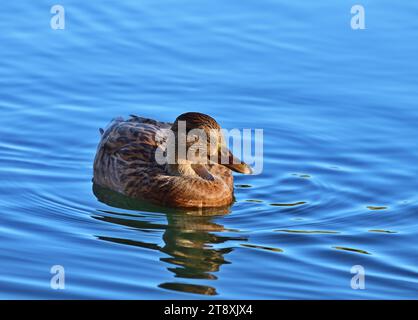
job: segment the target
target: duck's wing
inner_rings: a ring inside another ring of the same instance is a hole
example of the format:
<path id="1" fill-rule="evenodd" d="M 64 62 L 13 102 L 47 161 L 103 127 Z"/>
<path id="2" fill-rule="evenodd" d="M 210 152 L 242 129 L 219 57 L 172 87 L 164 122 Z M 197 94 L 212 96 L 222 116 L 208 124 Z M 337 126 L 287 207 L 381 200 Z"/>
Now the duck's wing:
<path id="1" fill-rule="evenodd" d="M 164 143 L 166 138 L 166 130 L 171 127 L 171 123 L 159 122 L 155 120 L 136 116 L 133 116 L 125 121 L 123 118 L 117 118 L 111 121 L 104 131 L 98 148 L 108 155 L 115 156 L 122 160 L 129 161 L 135 161 L 142 160 L 145 162 L 153 162 L 155 159 L 150 157 L 154 155 L 156 149 Z"/>
<path id="2" fill-rule="evenodd" d="M 133 116 L 127 120 L 120 118 L 113 119 L 103 132 L 98 146 L 94 163 L 94 182 L 106 187 L 119 191 L 123 188 L 127 175 L 136 174 L 143 172 L 148 174 L 159 171 L 159 166 L 155 159 L 155 153 L 157 149 L 162 147 L 165 143 L 167 131 L 170 127 L 169 123 L 160 122 L 150 119 Z"/>

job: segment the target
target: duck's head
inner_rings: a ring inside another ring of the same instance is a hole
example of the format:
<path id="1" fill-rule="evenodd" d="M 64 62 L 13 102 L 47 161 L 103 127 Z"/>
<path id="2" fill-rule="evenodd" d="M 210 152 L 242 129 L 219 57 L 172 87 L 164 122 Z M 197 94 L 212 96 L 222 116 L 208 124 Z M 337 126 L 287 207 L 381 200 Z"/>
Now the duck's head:
<path id="1" fill-rule="evenodd" d="M 170 172 L 177 174 L 192 175 L 196 174 L 204 178 L 211 180 L 211 176 L 207 170 L 207 165 L 215 163 L 226 167 L 236 172 L 247 174 L 252 174 L 251 168 L 244 162 L 235 157 L 227 147 L 219 124 L 211 117 L 205 114 L 194 112 L 189 112 L 179 115 L 171 127 L 175 137 L 175 163 L 168 166 Z"/>

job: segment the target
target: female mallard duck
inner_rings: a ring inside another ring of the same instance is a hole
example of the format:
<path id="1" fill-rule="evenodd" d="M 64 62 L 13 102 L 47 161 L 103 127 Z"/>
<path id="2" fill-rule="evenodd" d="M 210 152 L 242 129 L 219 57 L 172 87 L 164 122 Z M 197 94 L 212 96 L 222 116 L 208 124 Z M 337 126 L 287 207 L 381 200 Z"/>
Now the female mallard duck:
<path id="1" fill-rule="evenodd" d="M 230 205 L 233 201 L 233 178 L 231 170 L 246 174 L 252 173 L 250 167 L 236 158 L 225 146 L 219 124 L 211 117 L 202 113 L 191 112 L 180 115 L 172 124 L 134 116 L 125 121 L 121 118 L 114 119 L 105 130 L 100 130 L 102 134 L 94 162 L 94 183 L 132 197 L 148 200 L 158 204 L 175 207 L 216 207 Z M 210 142 L 204 142 L 207 152 L 197 151 L 196 146 L 203 147 L 193 133 L 200 131 L 211 136 Z M 163 155 L 167 156 L 168 150 L 175 150 L 173 160 L 162 163 L 157 159 Z M 185 157 L 180 151 L 183 139 L 184 139 Z M 188 155 L 193 154 L 192 160 Z"/>

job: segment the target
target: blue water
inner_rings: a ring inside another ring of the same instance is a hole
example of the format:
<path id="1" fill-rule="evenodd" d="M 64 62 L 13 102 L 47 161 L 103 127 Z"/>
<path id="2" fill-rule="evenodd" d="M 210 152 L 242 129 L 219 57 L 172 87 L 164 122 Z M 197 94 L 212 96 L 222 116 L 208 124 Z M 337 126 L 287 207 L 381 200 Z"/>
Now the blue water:
<path id="1" fill-rule="evenodd" d="M 418 298 L 418 178 L 418 40 L 418 4 L 413 1 L 361 1 L 366 10 L 366 30 L 352 30 L 350 25 L 352 1 L 272 1 L 154 0 L 107 2 L 72 0 L 60 1 L 66 11 L 65 30 L 50 29 L 50 1 L 19 0 L 1 3 L 0 18 L 0 298 L 65 299 L 69 298 L 180 299 L 212 298 L 229 299 L 373 299 Z M 260 176 L 235 176 L 236 202 L 226 211 L 217 211 L 202 215 L 149 206 L 104 190 L 92 189 L 92 165 L 99 136 L 98 128 L 106 125 L 113 117 L 134 114 L 169 122 L 185 111 L 198 111 L 212 115 L 225 128 L 260 128 L 264 130 L 264 169 Z M 350 269 L 356 264 L 365 267 L 365 290 L 352 290 Z M 65 270 L 65 290 L 55 290 L 50 287 L 52 265 L 62 265 Z"/>

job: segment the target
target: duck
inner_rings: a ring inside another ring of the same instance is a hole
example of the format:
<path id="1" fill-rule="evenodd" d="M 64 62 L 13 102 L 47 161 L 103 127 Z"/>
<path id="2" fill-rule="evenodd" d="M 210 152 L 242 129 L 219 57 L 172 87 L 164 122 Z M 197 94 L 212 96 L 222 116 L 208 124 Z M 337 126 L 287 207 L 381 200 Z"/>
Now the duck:
<path id="1" fill-rule="evenodd" d="M 232 171 L 244 174 L 251 174 L 252 170 L 250 166 L 233 155 L 226 145 L 220 125 L 211 116 L 197 112 L 187 112 L 178 116 L 173 123 L 159 121 L 134 115 L 125 120 L 121 117 L 113 119 L 105 129 L 100 129 L 101 136 L 97 148 L 93 166 L 93 183 L 97 185 L 136 199 L 145 200 L 158 205 L 177 208 L 206 208 L 223 207 L 231 205 L 234 200 L 234 179 Z"/>

